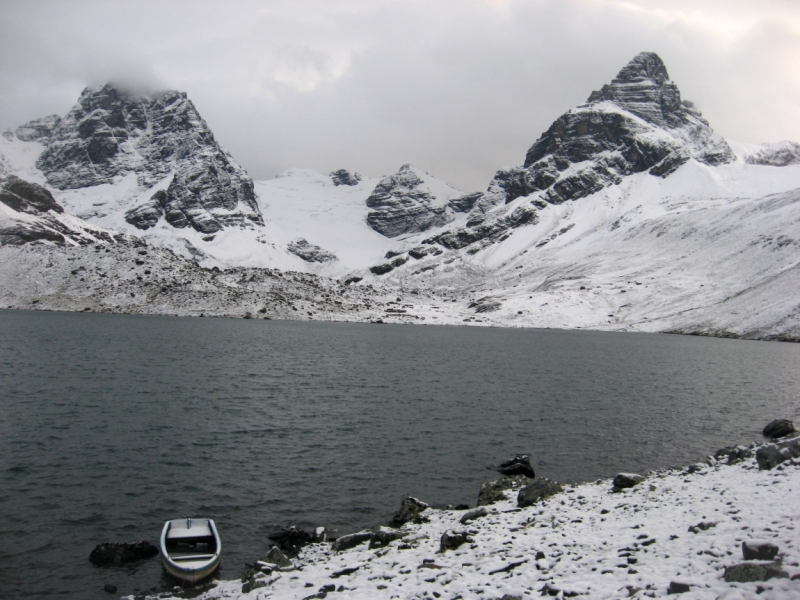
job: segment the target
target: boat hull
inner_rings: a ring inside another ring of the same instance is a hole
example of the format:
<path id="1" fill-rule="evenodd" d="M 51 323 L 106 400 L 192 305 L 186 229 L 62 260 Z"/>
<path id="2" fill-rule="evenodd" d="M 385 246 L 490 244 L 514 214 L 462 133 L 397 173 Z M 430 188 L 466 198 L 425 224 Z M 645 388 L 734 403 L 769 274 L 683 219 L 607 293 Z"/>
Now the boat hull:
<path id="1" fill-rule="evenodd" d="M 161 562 L 166 572 L 182 581 L 190 583 L 196 583 L 212 575 L 219 566 L 221 553 L 221 542 L 213 520 L 201 518 L 197 519 L 178 519 L 166 522 L 162 530 L 160 545 Z"/>

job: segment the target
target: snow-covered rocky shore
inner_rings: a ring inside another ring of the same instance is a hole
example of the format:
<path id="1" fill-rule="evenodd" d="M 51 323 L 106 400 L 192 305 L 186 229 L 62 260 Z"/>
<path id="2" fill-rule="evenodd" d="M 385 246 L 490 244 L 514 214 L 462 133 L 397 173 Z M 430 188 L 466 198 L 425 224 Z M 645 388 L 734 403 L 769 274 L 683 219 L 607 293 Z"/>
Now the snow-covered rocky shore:
<path id="1" fill-rule="evenodd" d="M 504 500 L 472 510 L 422 508 L 417 518 L 394 530 L 379 527 L 358 537 L 306 545 L 289 567 L 256 562 L 248 580 L 220 581 L 197 597 L 203 600 L 226 598 L 256 600 L 331 598 L 366 599 L 511 599 L 537 596 L 602 598 L 657 597 L 682 592 L 686 598 L 752 598 L 775 599 L 800 598 L 800 501 L 800 436 L 776 444 L 731 447 L 694 465 L 651 472 L 630 488 L 615 488 L 612 479 L 564 487 L 562 491 L 524 508 L 518 504 L 518 489 L 509 490 Z M 745 560 L 743 543 L 761 549 L 770 560 Z M 176 594 L 162 593 L 161 598 L 195 596 L 197 591 L 187 590 Z M 779 450 L 790 444 L 794 452 L 778 456 Z"/>

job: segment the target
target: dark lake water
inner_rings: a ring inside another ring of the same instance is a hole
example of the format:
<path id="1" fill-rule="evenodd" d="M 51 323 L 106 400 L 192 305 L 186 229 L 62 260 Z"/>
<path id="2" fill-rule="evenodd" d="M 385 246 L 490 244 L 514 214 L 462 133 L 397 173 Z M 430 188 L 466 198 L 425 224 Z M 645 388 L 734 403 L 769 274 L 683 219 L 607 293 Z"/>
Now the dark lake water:
<path id="1" fill-rule="evenodd" d="M 110 598 L 100 590 L 105 583 L 117 584 L 120 595 L 165 584 L 157 558 L 131 568 L 101 569 L 88 562 L 89 551 L 99 542 L 147 539 L 155 544 L 165 519 L 204 515 L 215 519 L 224 542 L 222 578 L 233 579 L 268 547 L 267 534 L 282 525 L 327 526 L 340 534 L 387 521 L 408 493 L 434 504 L 475 504 L 480 483 L 493 477 L 486 467 L 519 453 L 529 453 L 538 475 L 574 482 L 693 462 L 724 445 L 760 439 L 760 429 L 773 417 L 799 417 L 800 345 L 647 334 L 201 319 L 0 310 L 0 597 Z"/>

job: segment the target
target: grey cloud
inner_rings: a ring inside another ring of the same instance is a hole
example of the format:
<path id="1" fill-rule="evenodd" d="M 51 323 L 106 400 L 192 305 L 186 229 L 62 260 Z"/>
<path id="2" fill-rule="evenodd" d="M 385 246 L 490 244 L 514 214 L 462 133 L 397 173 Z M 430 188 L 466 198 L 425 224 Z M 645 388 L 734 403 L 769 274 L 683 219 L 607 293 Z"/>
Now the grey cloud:
<path id="1" fill-rule="evenodd" d="M 484 189 L 497 168 L 521 162 L 528 147 L 554 119 L 612 78 L 639 50 L 658 51 L 685 97 L 694 101 L 723 136 L 750 142 L 800 139 L 800 78 L 793 74 L 799 61 L 800 8 L 790 2 L 626 2 L 592 0 L 435 2 L 409 1 L 209 2 L 7 2 L 0 6 L 0 128 L 14 127 L 31 118 L 68 111 L 83 86 L 113 80 L 144 90 L 168 87 L 187 91 L 220 140 L 255 178 L 267 178 L 291 166 L 311 167 L 325 173 L 341 166 L 374 176 L 392 172 L 408 161 L 464 190 Z"/>

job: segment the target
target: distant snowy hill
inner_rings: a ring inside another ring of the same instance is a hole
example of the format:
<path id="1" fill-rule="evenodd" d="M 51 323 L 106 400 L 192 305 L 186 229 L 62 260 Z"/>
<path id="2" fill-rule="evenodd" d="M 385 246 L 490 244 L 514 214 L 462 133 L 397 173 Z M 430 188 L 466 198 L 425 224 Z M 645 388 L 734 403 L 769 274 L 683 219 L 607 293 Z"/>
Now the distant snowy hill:
<path id="1" fill-rule="evenodd" d="M 683 98 L 658 55 L 642 52 L 583 104 L 562 114 L 530 147 L 521 165 L 499 170 L 484 192 L 464 193 L 410 164 L 383 178 L 369 179 L 342 169 L 326 175 L 307 169 L 291 169 L 271 180 L 254 182 L 220 145 L 184 93 L 166 92 L 146 98 L 128 94 L 117 87 L 87 88 L 68 115 L 42 118 L 0 136 L 0 176 L 14 175 L 50 194 L 62 211 L 44 205 L 32 212 L 0 204 L 0 227 L 9 232 L 0 244 L 86 243 L 120 231 L 208 268 L 265 268 L 302 272 L 354 285 L 385 299 L 410 292 L 429 299 L 427 306 L 388 307 L 383 320 L 406 322 L 417 320 L 521 326 L 679 332 L 772 339 L 800 339 L 800 145 L 788 141 L 759 146 L 726 141 L 715 132 L 693 104 Z M 51 230 L 65 237 L 61 243 L 40 233 Z"/>

